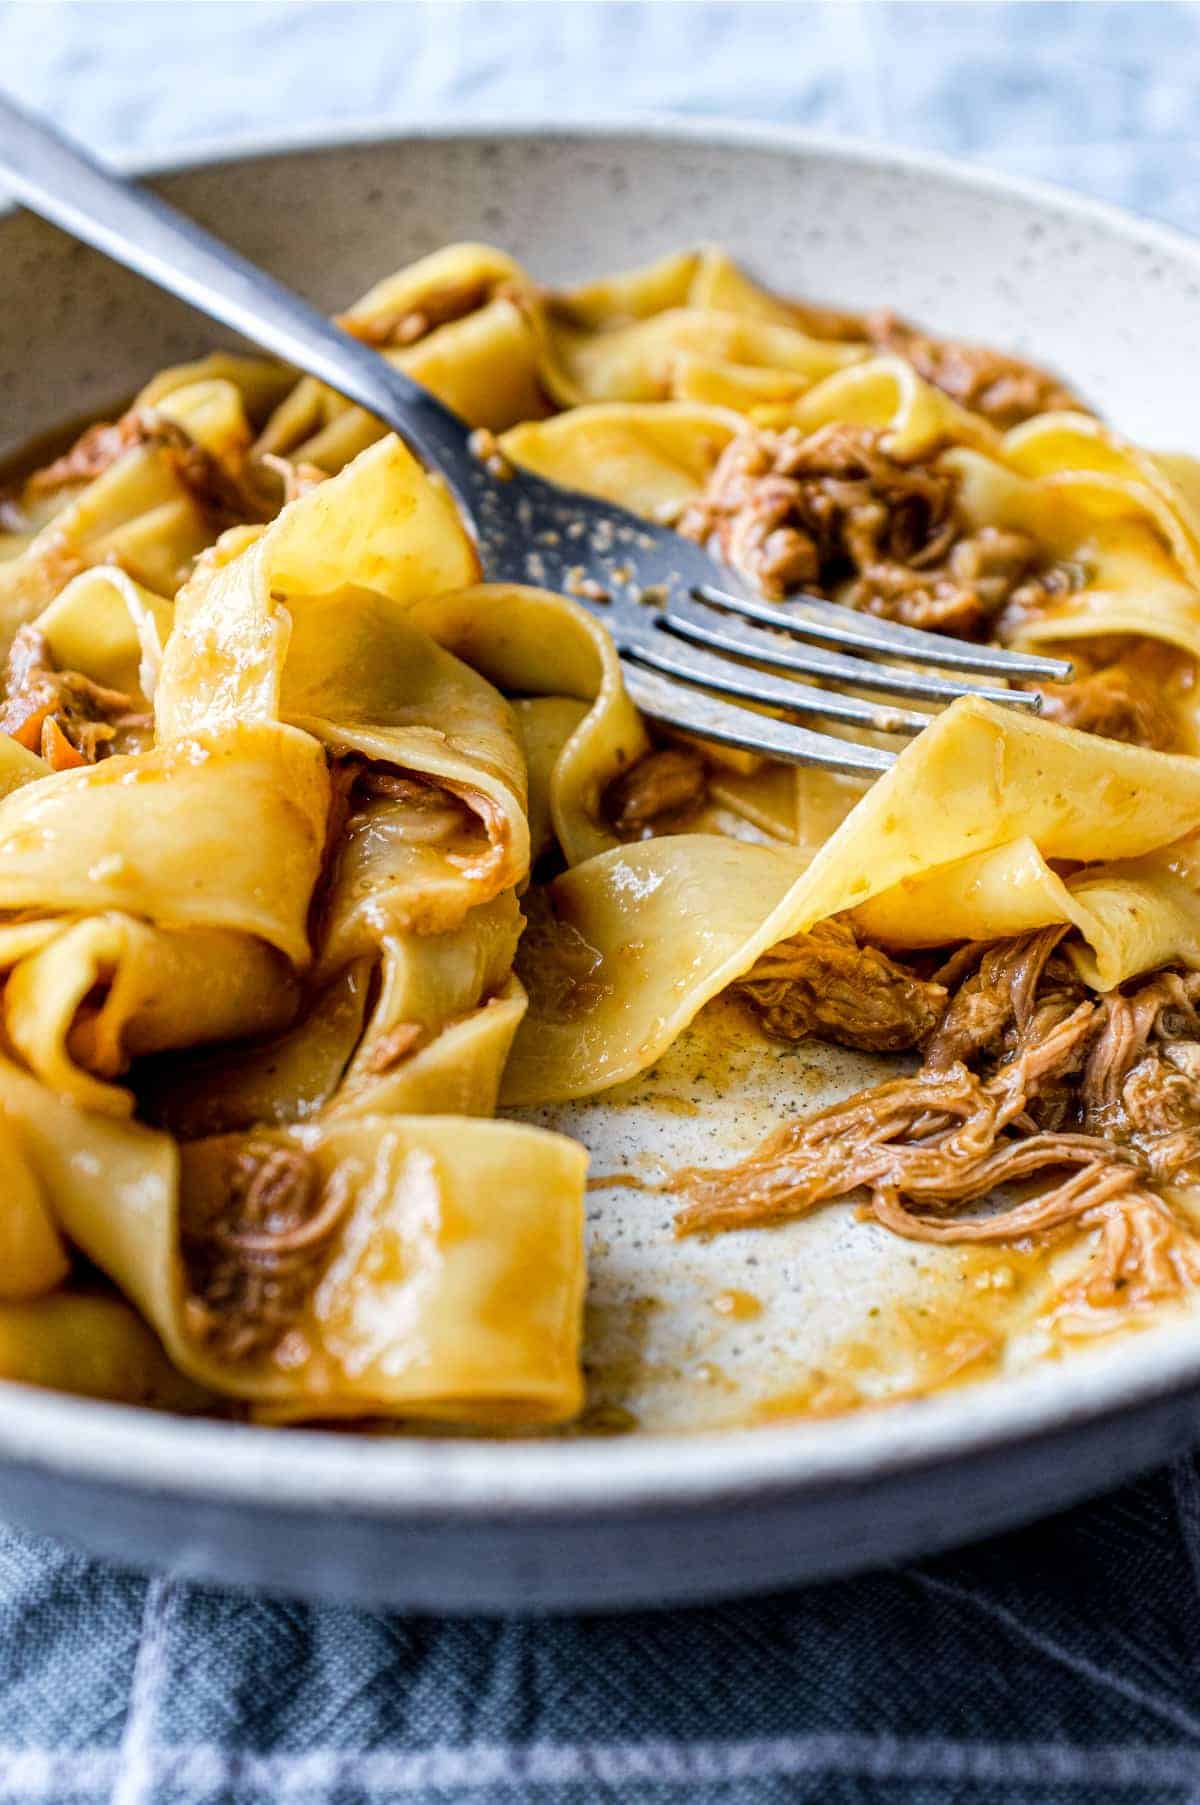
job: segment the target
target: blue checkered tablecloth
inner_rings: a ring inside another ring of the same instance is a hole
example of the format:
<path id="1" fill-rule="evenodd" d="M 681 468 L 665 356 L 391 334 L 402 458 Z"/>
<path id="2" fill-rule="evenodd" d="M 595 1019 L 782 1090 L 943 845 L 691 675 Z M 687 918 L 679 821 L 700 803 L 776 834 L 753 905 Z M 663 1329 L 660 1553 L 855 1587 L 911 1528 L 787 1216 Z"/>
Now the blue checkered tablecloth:
<path id="1" fill-rule="evenodd" d="M 358 1801 L 739 1801 L 811 1800 L 827 1805 L 1090 1805 L 1103 1800 L 1200 1804 L 1200 1474 L 1192 1460 L 1035 1528 L 901 1570 L 720 1608 L 574 1620 L 437 1620 L 272 1602 L 125 1573 L 0 1529 L 0 1801 L 115 1801 L 119 1805 L 354 1805 Z M 597 105 L 741 114 L 964 153 L 1003 170 L 1054 178 L 1200 231 L 1200 12 L 1186 4 L 607 4 L 199 4 L 28 4 L 0 4 L 0 81 L 104 150 L 153 153 L 220 132 L 361 118 L 579 116 Z"/>

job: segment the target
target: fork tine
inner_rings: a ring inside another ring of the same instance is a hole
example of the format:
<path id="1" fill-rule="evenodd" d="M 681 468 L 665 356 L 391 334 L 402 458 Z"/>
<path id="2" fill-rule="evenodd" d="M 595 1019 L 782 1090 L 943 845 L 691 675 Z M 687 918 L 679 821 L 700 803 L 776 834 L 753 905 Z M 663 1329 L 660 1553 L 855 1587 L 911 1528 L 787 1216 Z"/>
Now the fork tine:
<path id="1" fill-rule="evenodd" d="M 896 754 L 870 746 L 856 744 L 749 711 L 674 682 L 656 672 L 626 665 L 626 685 L 633 702 L 642 712 L 659 721 L 708 739 L 754 751 L 781 762 L 825 768 L 868 778 L 878 777 L 894 763 Z"/>
<path id="2" fill-rule="evenodd" d="M 780 669 L 793 670 L 866 689 L 946 703 L 968 694 L 990 701 L 1039 711 L 1042 697 L 1034 693 L 973 684 L 892 665 L 855 658 L 804 643 L 788 642 L 782 635 L 747 623 L 735 622 L 701 602 L 669 602 L 657 617 L 659 623 L 685 638 L 743 658 L 750 658 Z"/>
<path id="3" fill-rule="evenodd" d="M 807 595 L 796 596 L 784 607 L 729 592 L 708 584 L 699 584 L 691 592 L 699 599 L 800 637 L 895 657 L 903 657 L 940 668 L 1059 682 L 1069 681 L 1073 670 L 1070 661 L 969 643 L 856 612 L 842 605 Z"/>
<path id="4" fill-rule="evenodd" d="M 866 727 L 880 733 L 915 734 L 930 724 L 930 715 L 836 691 L 808 686 L 793 678 L 777 677 L 652 628 L 621 644 L 622 651 L 637 662 L 679 680 L 801 714 L 813 715 Z"/>

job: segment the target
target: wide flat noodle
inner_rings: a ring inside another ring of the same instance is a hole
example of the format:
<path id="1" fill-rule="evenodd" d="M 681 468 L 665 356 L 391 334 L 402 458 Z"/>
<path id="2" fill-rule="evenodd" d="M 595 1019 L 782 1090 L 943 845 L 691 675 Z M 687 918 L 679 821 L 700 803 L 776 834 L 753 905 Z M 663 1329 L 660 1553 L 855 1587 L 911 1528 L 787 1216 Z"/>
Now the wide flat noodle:
<path id="1" fill-rule="evenodd" d="M 626 691 L 613 641 L 601 623 L 576 602 L 543 590 L 508 584 L 487 584 L 415 605 L 410 619 L 505 692 L 523 697 L 526 705 L 538 706 L 535 698 L 588 704 L 539 773 L 547 788 L 541 799 L 564 857 L 572 865 L 617 842 L 603 811 L 603 792 L 650 746 L 646 730 Z"/>
<path id="2" fill-rule="evenodd" d="M 566 407 L 591 402 L 660 400 L 671 392 L 677 360 L 687 356 L 757 369 L 789 372 L 806 388 L 859 358 L 861 350 L 809 337 L 792 327 L 723 313 L 711 308 L 671 308 L 642 320 L 596 333 L 556 322 L 548 332 L 552 352 L 546 368 L 554 399 Z"/>
<path id="3" fill-rule="evenodd" d="M 476 551 L 447 490 L 365 411 L 265 360 L 220 354 L 157 376 L 126 415 L 11 491 L 0 536 L 0 643 L 35 622 L 38 682 L 75 673 L 130 704 L 98 764 L 52 772 L 74 743 L 0 737 L 0 1178 L 0 1376 L 190 1409 L 233 1398 L 264 1422 L 376 1415 L 520 1427 L 566 1420 L 578 1410 L 584 1153 L 562 1138 L 490 1118 L 497 1105 L 588 1095 L 649 1066 L 702 1006 L 778 942 L 844 914 L 867 939 L 901 951 L 1069 925 L 1062 951 L 1093 990 L 1169 964 L 1200 968 L 1200 762 L 1099 739 L 970 700 L 941 715 L 874 788 L 707 747 L 693 830 L 621 845 L 611 789 L 652 747 L 601 621 L 571 600 L 524 586 L 481 583 Z M 381 282 L 342 316 L 345 327 L 499 441 L 499 457 L 670 523 L 703 495 L 725 448 L 746 432 L 862 433 L 881 456 L 954 478 L 952 533 L 1026 533 L 1037 554 L 989 629 L 1019 643 L 1076 642 L 1082 663 L 1111 661 L 1171 690 L 1172 745 L 1200 745 L 1192 661 L 1200 655 L 1200 480 L 1194 460 L 1142 451 L 1083 414 L 1046 413 L 1004 433 L 871 341 L 906 342 L 883 325 L 776 297 L 710 247 L 554 295 L 502 251 L 452 245 Z M 124 1298 L 81 1288 L 71 1250 L 80 1250 Z M 835 528 L 821 578 L 841 596 Z"/>
<path id="4" fill-rule="evenodd" d="M 763 950 L 823 919 L 882 897 L 889 905 L 893 938 L 953 938 L 930 927 L 937 910 L 921 913 L 921 886 L 938 870 L 1027 838 L 1042 859 L 1104 863 L 1141 857 L 1171 845 L 1200 821 L 1200 765 L 1198 761 L 1109 743 L 985 703 L 963 698 L 936 720 L 859 803 L 805 870 L 783 851 L 684 834 L 611 851 L 563 875 L 549 889 L 553 921 L 525 950 L 521 966 L 532 989 L 532 1007 L 516 1043 L 503 1094 L 509 1104 L 585 1095 L 631 1076 L 653 1062 L 706 1001 L 751 967 Z M 1177 957 L 1187 958 L 1194 944 L 1194 922 L 1179 920 Z"/>
<path id="5" fill-rule="evenodd" d="M 55 1286 L 60 1232 L 110 1275 L 157 1329 L 177 1367 L 211 1392 L 250 1399 L 281 1418 L 380 1412 L 536 1422 L 573 1415 L 579 1400 L 583 1151 L 558 1138 L 487 1121 L 526 995 L 510 974 L 521 921 L 514 888 L 529 867 L 524 751 L 514 715 L 489 675 L 524 671 L 536 687 L 549 634 L 563 641 L 549 690 L 582 698 L 582 718 L 556 751 L 548 781 L 567 837 L 591 847 L 599 831 L 595 796 L 572 773 L 578 745 L 612 771 L 646 745 L 603 632 L 573 604 L 535 592 L 460 588 L 476 576 L 475 553 L 445 493 L 391 440 L 291 505 L 273 526 L 227 533 L 172 605 L 116 571 L 82 574 L 38 621 L 53 655 L 155 707 L 157 745 L 58 776 L 20 748 L 0 811 L 4 906 L 24 914 L 0 930 L 8 1041 L 28 1070 L 4 1067 L 3 1102 L 17 1128 L 11 1230 L 23 1250 L 22 1298 Z M 266 1339 L 250 1357 L 198 1324 L 188 1251 L 198 1217 L 224 1206 L 223 1192 L 287 1153 L 327 1191 L 337 1224 L 311 1270 L 311 1292 L 279 1355 Z M 183 1138 L 183 1166 L 171 1136 L 128 1121 L 134 1099 Z M 348 819 L 333 811 L 329 761 L 341 761 Z M 506 1210 L 493 1210 L 486 1174 L 504 1165 Z M 9 1364 L 30 1377 L 41 1359 L 31 1318 L 28 1357 Z M 245 1042 L 216 1056 L 206 1041 Z"/>
<path id="6" fill-rule="evenodd" d="M 128 695 L 133 714 L 151 708 L 165 646 L 173 625 L 173 606 L 168 599 L 149 590 L 115 567 L 101 567 L 79 574 L 36 619 L 55 667 L 80 672 L 99 685 Z"/>
<path id="7" fill-rule="evenodd" d="M 578 1409 L 580 1389 L 577 1354 L 583 1283 L 581 1200 L 586 1154 L 564 1138 L 514 1124 L 422 1117 L 373 1117 L 190 1144 L 180 1157 L 168 1136 L 139 1126 L 90 1116 L 4 1063 L 4 1113 L 19 1126 L 29 1163 L 70 1239 L 115 1280 L 155 1327 L 177 1368 L 200 1385 L 262 1404 L 281 1416 L 396 1414 L 532 1423 L 568 1418 Z M 293 1325 L 285 1357 L 223 1358 L 192 1325 L 177 1226 L 176 1184 L 182 1182 L 184 1210 L 197 1217 L 224 1193 L 230 1163 L 247 1146 L 299 1148 L 315 1162 L 326 1184 L 338 1186 L 339 1214 L 312 1297 Z M 501 1167 L 506 1175 L 503 1225 L 497 1224 L 490 1176 Z"/>
<path id="8" fill-rule="evenodd" d="M 122 1299 L 111 1295 L 66 1290 L 21 1302 L 0 1302 L 0 1380 L 110 1401 L 137 1404 L 190 1415 L 211 1409 L 216 1401 L 212 1393 L 181 1374 L 135 1309 Z"/>
<path id="9" fill-rule="evenodd" d="M 295 605 L 303 599 L 352 589 L 377 591 L 404 607 L 422 596 L 473 581 L 478 562 L 449 495 L 439 483 L 427 479 L 411 455 L 393 438 L 375 448 L 341 480 L 317 486 L 291 506 L 257 539 L 239 532 L 226 538 L 179 597 L 176 623 L 156 700 L 159 734 L 168 740 L 214 719 L 278 718 L 281 681 Z"/>
<path id="10" fill-rule="evenodd" d="M 394 440 L 298 502 L 235 562 L 202 571 L 184 598 L 160 697 L 160 718 L 172 726 L 192 709 L 279 712 L 336 753 L 379 762 L 442 792 L 446 808 L 429 807 L 429 792 L 380 796 L 358 809 L 347 827 L 322 904 L 319 978 L 331 981 L 348 962 L 369 956 L 379 961 L 377 996 L 352 1062 L 342 1066 L 337 1107 L 492 1112 L 504 1058 L 523 1007 L 523 995 L 496 1002 L 507 978 L 520 922 L 511 886 L 526 875 L 529 853 L 523 752 L 512 711 L 485 676 L 477 674 L 480 641 L 511 639 L 511 620 L 479 632 L 474 620 L 498 599 L 481 589 L 443 610 L 420 596 L 475 573 L 475 555 L 452 508 Z M 316 593 L 345 567 L 381 584 Z M 442 648 L 457 631 L 467 632 L 472 663 Z M 594 627 L 584 640 L 593 666 L 601 665 Z M 554 626 L 571 606 L 556 599 L 549 603 Z M 407 502 L 411 518 L 400 540 L 394 527 Z M 286 1115 L 282 1096 L 276 1097 L 266 1119 Z M 563 658 L 571 681 L 573 635 Z"/>
<path id="11" fill-rule="evenodd" d="M 547 411 L 539 376 L 544 356 L 537 289 L 517 264 L 504 253 L 482 244 L 449 245 L 377 284 L 341 316 L 343 324 L 476 427 L 498 430 Z M 313 378 L 302 378 L 266 423 L 255 446 L 255 455 L 280 455 L 334 475 L 386 433 L 384 425 Z"/>
<path id="12" fill-rule="evenodd" d="M 477 569 L 473 549 L 447 496 L 394 439 L 375 447 L 343 475 L 301 497 L 259 539 L 228 562 L 211 561 L 178 600 L 179 620 L 167 652 L 156 702 L 160 733 L 167 739 L 213 720 L 283 717 L 337 753 L 357 753 L 427 781 L 458 798 L 477 825 L 450 843 L 420 842 L 403 823 L 395 837 L 394 858 L 382 881 L 410 896 L 411 925 L 431 932 L 455 925 L 467 908 L 517 881 L 528 867 L 524 763 L 512 713 L 493 687 L 405 618 L 418 597 L 470 580 Z M 387 837 L 390 808 L 385 798 L 375 810 L 374 843 Z"/>
<path id="13" fill-rule="evenodd" d="M 307 911 L 321 856 L 330 792 L 320 746 L 292 728 L 249 724 L 183 739 L 145 754 L 115 756 L 99 764 L 51 774 L 0 799 L 0 909 L 115 910 L 145 917 L 164 927 L 223 927 L 258 936 L 301 966 L 308 960 Z"/>
<path id="14" fill-rule="evenodd" d="M 279 1034 L 213 1049 L 189 1050 L 174 1058 L 158 1057 L 137 1072 L 137 1102 L 143 1118 L 183 1141 L 248 1129 L 257 1124 L 282 1126 L 315 1118 L 332 1099 L 361 1040 L 372 989 L 374 958 L 364 957 L 344 965 L 328 983 L 318 983 L 301 1019 Z"/>
<path id="15" fill-rule="evenodd" d="M 153 591 L 170 595 L 190 571 L 193 560 L 214 539 L 215 531 L 181 483 L 166 454 L 153 447 L 141 447 L 130 452 L 91 483 L 33 539 L 20 555 L 0 563 L 0 643 L 6 649 L 18 627 L 37 617 L 74 576 L 86 568 L 114 559 L 131 577 Z"/>
<path id="16" fill-rule="evenodd" d="M 6 1117 L 0 1118 L 0 1179 L 4 1203 L 0 1213 L 0 1306 L 38 1297 L 53 1290 L 70 1276 L 70 1260 L 41 1186 L 31 1168 L 15 1126 Z M 6 1362 L 0 1355 L 0 1376 L 14 1376 L 5 1371 Z"/>
<path id="17" fill-rule="evenodd" d="M 1200 897 L 1170 869 L 1169 855 L 1161 854 L 1098 866 L 1089 865 L 1065 879 L 1055 872 L 1030 837 L 1024 836 L 997 848 L 940 867 L 875 899 L 856 912 L 856 922 L 867 939 L 898 948 L 944 945 L 955 940 L 984 940 L 1014 937 L 1060 921 L 1077 927 L 1084 944 L 1071 946 L 1069 953 L 1086 983 L 1100 992 L 1109 991 L 1133 976 L 1172 963 L 1200 967 Z"/>
<path id="18" fill-rule="evenodd" d="M 286 372 L 264 361 L 221 354 L 164 372 L 136 397 L 124 422 L 135 429 L 124 435 L 120 426 L 92 430 L 108 434 L 93 458 L 83 456 L 75 473 L 68 458 L 60 479 L 42 482 L 49 472 L 36 474 L 21 488 L 14 507 L 21 529 L 0 535 L 0 648 L 5 650 L 19 626 L 37 617 L 79 571 L 110 563 L 154 594 L 170 598 L 191 573 L 196 557 L 218 537 L 227 505 L 240 496 L 248 505 L 253 485 L 245 481 L 254 425 L 287 384 Z M 254 506 L 266 505 L 265 493 L 254 497 Z"/>
<path id="19" fill-rule="evenodd" d="M 168 933 L 127 915 L 108 912 L 79 920 L 34 924 L 46 934 L 43 944 L 31 947 L 22 926 L 0 930 L 0 970 L 14 960 L 3 997 L 4 1024 L 11 1044 L 33 1071 L 55 1090 L 90 1109 L 123 1115 L 134 1109 L 133 1094 L 110 1081 L 126 1071 L 134 1057 L 196 1045 L 269 1033 L 293 1019 L 300 995 L 287 963 L 263 941 L 250 934 L 203 928 Z"/>
<path id="20" fill-rule="evenodd" d="M 1037 645 L 1134 635 L 1163 642 L 1195 657 L 1200 656 L 1200 509 L 1174 476 L 1170 460 L 1159 460 L 1126 445 L 1098 423 L 1076 415 L 1051 415 L 1011 431 L 993 455 L 965 447 L 949 452 L 944 461 L 960 477 L 959 505 L 970 527 L 1011 527 L 1029 532 L 1076 577 L 1020 613 L 1008 626 L 1008 637 L 1018 644 Z"/>
<path id="21" fill-rule="evenodd" d="M 501 436 L 502 455 L 546 478 L 622 504 L 652 519 L 674 518 L 703 488 L 721 452 L 744 425 L 733 411 L 681 401 L 658 403 L 610 403 L 576 409 L 544 422 L 523 423 Z"/>

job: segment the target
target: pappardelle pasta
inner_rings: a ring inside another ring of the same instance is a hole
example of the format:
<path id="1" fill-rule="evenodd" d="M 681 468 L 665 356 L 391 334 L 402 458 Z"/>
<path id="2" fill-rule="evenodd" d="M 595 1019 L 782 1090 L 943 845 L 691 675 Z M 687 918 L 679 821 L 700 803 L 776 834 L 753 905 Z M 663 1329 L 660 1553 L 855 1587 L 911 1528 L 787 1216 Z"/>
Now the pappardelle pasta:
<path id="1" fill-rule="evenodd" d="M 569 1423 L 580 1411 L 585 1149 L 517 1118 L 529 1106 L 601 1092 L 651 1066 L 713 997 L 741 998 L 747 1033 L 904 1055 L 892 1080 L 779 1130 L 747 1160 L 673 1176 L 680 1233 L 759 1227 L 850 1196 L 896 1236 L 936 1242 L 1082 1236 L 1090 1255 L 1065 1307 L 1096 1328 L 1180 1294 L 1200 1276 L 1189 1194 L 1200 1174 L 1200 462 L 1127 444 L 1049 374 L 995 352 L 937 339 L 886 313 L 859 317 L 776 297 L 711 249 L 555 295 L 498 250 L 463 244 L 385 280 L 342 317 L 348 328 L 464 415 L 495 455 L 678 526 L 776 600 L 802 590 L 938 632 L 1070 650 L 1076 679 L 1049 692 L 1043 719 L 967 699 L 939 714 L 874 787 L 653 731 L 630 703 L 602 616 L 569 596 L 482 581 L 471 538 L 442 485 L 369 415 L 270 362 L 222 353 L 161 373 L 130 406 L 11 483 L 0 502 L 0 623 L 7 660 L 0 728 L 0 1377 L 182 1410 L 225 1410 L 263 1422 L 379 1419 L 507 1430 Z"/>

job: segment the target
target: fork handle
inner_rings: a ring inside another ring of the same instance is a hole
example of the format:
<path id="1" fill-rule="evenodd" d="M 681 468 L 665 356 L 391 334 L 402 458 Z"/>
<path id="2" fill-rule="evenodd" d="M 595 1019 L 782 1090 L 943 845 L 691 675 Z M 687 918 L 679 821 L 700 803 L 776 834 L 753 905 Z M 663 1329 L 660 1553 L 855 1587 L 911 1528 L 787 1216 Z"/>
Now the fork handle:
<path id="1" fill-rule="evenodd" d="M 460 418 L 377 353 L 325 318 L 316 308 L 155 195 L 104 168 L 57 133 L 0 95 L 0 169 L 20 199 L 32 210 L 216 320 L 328 385 L 393 426 L 421 460 L 443 470 L 462 458 L 468 428 Z"/>

